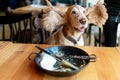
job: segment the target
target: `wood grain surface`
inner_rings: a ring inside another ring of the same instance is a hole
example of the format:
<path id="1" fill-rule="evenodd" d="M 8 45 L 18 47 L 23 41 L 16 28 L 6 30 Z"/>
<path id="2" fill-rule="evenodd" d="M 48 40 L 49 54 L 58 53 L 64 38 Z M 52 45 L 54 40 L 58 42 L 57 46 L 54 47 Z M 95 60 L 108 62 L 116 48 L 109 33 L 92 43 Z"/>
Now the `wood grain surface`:
<path id="1" fill-rule="evenodd" d="M 120 80 L 120 47 L 93 47 L 87 46 L 81 47 L 77 46 L 77 47 L 82 49 L 86 51 L 89 55 L 91 54 L 95 54 L 97 57 L 97 61 L 95 62 L 91 62 L 82 70 L 78 73 L 72 76 L 68 77 L 57 77 L 51 76 L 47 74 L 41 70 L 36 66 L 35 62 L 28 59 L 28 56 L 33 52 L 38 52 L 40 51 L 35 48 L 35 45 L 37 45 L 43 48 L 46 48 L 50 46 L 54 46 L 54 45 L 36 44 L 19 44 L 10 42 L 6 42 L 0 41 L 0 80 Z"/>

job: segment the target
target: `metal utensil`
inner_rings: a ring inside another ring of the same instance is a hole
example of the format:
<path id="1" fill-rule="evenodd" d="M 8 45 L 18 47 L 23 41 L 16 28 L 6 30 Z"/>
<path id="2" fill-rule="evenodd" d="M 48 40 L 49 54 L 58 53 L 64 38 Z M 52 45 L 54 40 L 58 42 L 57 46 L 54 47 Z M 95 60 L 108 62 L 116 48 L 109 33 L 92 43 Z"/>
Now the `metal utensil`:
<path id="1" fill-rule="evenodd" d="M 73 57 L 73 55 L 69 55 L 70 58 L 74 58 L 83 59 L 93 59 L 95 62 L 96 60 L 97 59 L 95 54 L 91 54 L 90 56 L 78 56 L 74 55 Z"/>
<path id="2" fill-rule="evenodd" d="M 42 48 L 38 46 L 35 46 L 36 48 L 50 55 L 56 59 L 56 60 L 60 62 L 65 66 L 72 68 L 76 70 L 78 70 L 80 69 L 76 66 L 75 66 L 71 63 L 67 61 L 60 57 L 53 54 L 50 53 L 52 52 L 49 52 Z"/>

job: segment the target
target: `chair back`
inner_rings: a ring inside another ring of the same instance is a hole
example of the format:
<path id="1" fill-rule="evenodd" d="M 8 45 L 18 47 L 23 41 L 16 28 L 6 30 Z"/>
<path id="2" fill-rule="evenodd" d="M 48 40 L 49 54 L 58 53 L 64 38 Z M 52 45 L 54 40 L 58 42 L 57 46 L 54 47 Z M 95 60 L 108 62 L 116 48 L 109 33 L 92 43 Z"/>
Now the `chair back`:
<path id="1" fill-rule="evenodd" d="M 21 43 L 25 43 L 32 42 L 31 38 L 32 36 L 32 32 L 31 19 L 31 15 L 32 17 L 31 13 L 27 13 L 29 14 L 24 14 L 18 15 L 14 14 L 9 16 L 0 16 L 0 27 L 2 28 L 1 31 L 2 34 L 0 40 L 5 41 L 9 41 Z M 28 37 L 28 33 L 30 34 L 29 37 L 31 39 L 26 38 Z M 28 32 L 28 28 L 30 31 Z"/>

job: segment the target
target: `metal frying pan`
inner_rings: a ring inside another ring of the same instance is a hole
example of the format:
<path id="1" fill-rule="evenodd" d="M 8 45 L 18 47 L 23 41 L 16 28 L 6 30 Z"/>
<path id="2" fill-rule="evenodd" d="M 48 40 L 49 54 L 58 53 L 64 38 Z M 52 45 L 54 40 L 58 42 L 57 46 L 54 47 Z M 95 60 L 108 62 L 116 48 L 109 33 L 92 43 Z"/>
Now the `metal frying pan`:
<path id="1" fill-rule="evenodd" d="M 30 54 L 28 58 L 31 60 L 34 60 L 35 62 L 38 66 L 38 67 L 42 69 L 47 73 L 54 76 L 58 76 L 63 77 L 72 75 L 77 73 L 87 66 L 90 62 L 95 62 L 96 60 L 96 55 L 92 54 L 93 55 L 88 55 L 88 53 L 81 49 L 75 47 L 69 46 L 55 46 L 51 47 L 44 49 L 50 53 L 50 55 L 48 54 L 44 53 L 46 52 L 41 51 L 38 53 L 34 53 Z M 62 66 L 62 69 L 60 63 L 53 57 L 51 55 L 56 55 L 69 62 L 75 66 L 79 68 L 80 69 L 74 70 L 76 69 L 64 68 Z M 30 57 L 34 54 L 37 55 L 34 58 L 34 59 Z"/>

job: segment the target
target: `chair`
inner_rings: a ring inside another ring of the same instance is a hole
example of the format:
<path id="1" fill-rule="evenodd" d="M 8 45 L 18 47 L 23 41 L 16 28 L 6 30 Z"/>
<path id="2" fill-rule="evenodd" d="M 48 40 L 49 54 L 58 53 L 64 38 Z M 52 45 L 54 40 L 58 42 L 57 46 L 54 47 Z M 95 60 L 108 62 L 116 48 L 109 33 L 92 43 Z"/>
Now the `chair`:
<path id="1" fill-rule="evenodd" d="M 99 33 L 96 37 L 94 34 L 95 41 L 94 46 L 100 45 L 99 46 L 105 45 L 104 44 L 103 35 L 102 28 L 99 27 Z"/>
<path id="2" fill-rule="evenodd" d="M 102 46 L 104 43 L 103 41 L 104 41 L 104 38 L 103 38 L 103 32 L 102 32 L 102 28 L 98 27 L 95 28 L 95 31 L 92 28 L 94 28 L 93 26 L 96 26 L 94 24 L 90 24 L 88 28 L 87 36 L 89 38 L 89 46 L 91 44 L 91 36 L 93 35 L 94 36 L 94 46 Z M 92 30 L 93 30 L 93 33 Z M 97 29 L 96 29 L 97 28 Z"/>
<path id="3" fill-rule="evenodd" d="M 100 46 L 104 46 L 105 44 L 105 40 L 103 30 L 103 28 L 99 28 L 99 39 L 96 35 L 95 38 L 95 45 L 96 47 L 98 43 L 99 45 Z M 120 24 L 119 22 L 118 26 L 117 33 L 116 46 L 119 46 L 120 44 L 120 26 L 119 28 Z"/>
<path id="4" fill-rule="evenodd" d="M 42 29 L 43 26 L 41 24 L 41 20 L 37 20 L 36 22 L 36 17 L 33 17 L 32 21 L 33 23 L 32 24 L 35 29 L 35 31 L 36 31 L 40 32 L 38 34 L 40 35 L 36 37 L 39 37 L 39 42 L 38 40 L 36 41 L 33 40 L 33 43 L 37 43 L 41 44 L 45 43 L 48 38 L 49 38 L 51 34 L 48 30 L 47 32 L 43 27 Z M 41 18 L 40 14 L 38 17 Z M 36 25 L 39 24 L 41 25 Z M 34 37 L 34 32 L 33 35 Z"/>
<path id="5" fill-rule="evenodd" d="M 2 26 L 1 25 L 2 29 L 2 36 L 1 40 L 6 41 L 10 41 L 19 43 L 23 43 L 32 42 L 32 32 L 31 19 L 31 15 L 32 17 L 31 13 L 26 14 L 16 15 L 16 14 L 8 16 L 0 16 L 0 23 Z M 28 28 L 28 26 L 30 30 L 29 34 L 29 38 L 30 37 L 28 41 L 28 30 L 29 32 Z M 6 39 L 5 33 L 9 34 L 9 37 L 7 38 Z M 6 33 L 6 29 L 9 29 L 9 33 L 8 30 Z"/>

